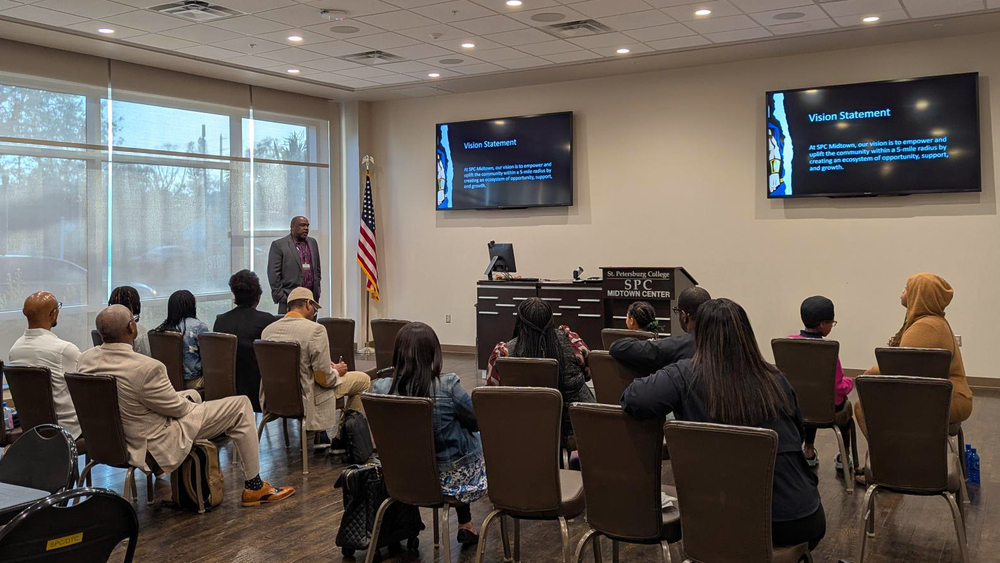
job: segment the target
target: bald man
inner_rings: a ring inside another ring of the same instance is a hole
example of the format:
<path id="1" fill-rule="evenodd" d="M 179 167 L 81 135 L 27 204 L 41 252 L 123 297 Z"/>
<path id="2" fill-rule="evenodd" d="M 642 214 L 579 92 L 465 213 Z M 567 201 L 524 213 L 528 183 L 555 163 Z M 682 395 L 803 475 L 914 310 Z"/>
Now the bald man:
<path id="1" fill-rule="evenodd" d="M 22 336 L 14 343 L 9 354 L 10 363 L 16 365 L 48 368 L 50 372 L 53 400 L 58 423 L 74 438 L 80 438 L 81 431 L 73 403 L 66 384 L 64 373 L 76 371 L 81 353 L 77 346 L 58 337 L 50 330 L 56 326 L 61 305 L 52 293 L 42 291 L 33 294 L 26 299 L 22 311 L 27 320 L 27 328 Z"/>
<path id="2" fill-rule="evenodd" d="M 321 268 L 318 244 L 314 238 L 308 236 L 310 224 L 306 217 L 298 216 L 291 220 L 289 235 L 273 242 L 270 247 L 268 261 L 268 278 L 272 298 L 279 308 L 278 313 L 284 315 L 287 311 L 288 294 L 297 287 L 304 287 L 312 291 L 313 298 L 318 304 L 320 300 L 321 278 Z"/>
<path id="3" fill-rule="evenodd" d="M 81 354 L 78 368 L 81 373 L 112 375 L 116 378 L 119 404 L 130 464 L 149 472 L 145 457 L 148 453 L 165 472 L 173 472 L 187 456 L 196 440 L 211 439 L 224 433 L 231 438 L 239 451 L 245 477 L 242 506 L 256 506 L 262 503 L 276 502 L 294 494 L 294 487 L 276 488 L 261 480 L 259 473 L 259 451 L 254 416 L 249 399 L 242 395 L 202 403 L 196 390 L 178 392 L 171 386 L 164 364 L 133 351 L 133 343 L 138 331 L 131 311 L 123 305 L 111 305 L 98 314 L 96 324 L 105 344 Z"/>

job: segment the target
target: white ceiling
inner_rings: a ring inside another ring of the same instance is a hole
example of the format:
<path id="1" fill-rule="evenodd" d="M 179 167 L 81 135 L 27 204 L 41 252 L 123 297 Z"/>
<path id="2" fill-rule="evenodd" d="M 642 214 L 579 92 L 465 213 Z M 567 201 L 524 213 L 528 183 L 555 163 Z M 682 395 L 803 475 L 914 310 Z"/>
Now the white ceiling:
<path id="1" fill-rule="evenodd" d="M 114 43 L 123 43 L 304 81 L 361 91 L 416 86 L 423 90 L 462 76 L 506 73 L 683 50 L 718 44 L 758 42 L 774 37 L 830 33 L 921 19 L 946 17 L 1000 9 L 1000 0 L 710 0 L 698 3 L 687 0 L 524 0 L 520 7 L 508 7 L 503 0 L 217 0 L 211 3 L 246 13 L 202 25 L 148 10 L 167 0 L 0 0 L 0 18 L 66 29 Z M 587 37 L 563 39 L 543 30 L 548 25 L 592 18 L 612 30 Z M 338 57 L 379 49 L 402 58 L 400 62 L 368 65 L 345 61 Z M 319 13 L 324 9 L 345 11 L 345 21 L 325 21 Z M 879 16 L 879 22 L 869 25 L 860 21 L 867 16 Z M 698 9 L 712 10 L 709 16 L 695 16 Z M 98 34 L 100 28 L 114 29 L 113 35 Z M 291 35 L 301 36 L 302 42 L 289 41 Z M 463 42 L 476 44 L 471 50 L 462 47 Z M 629 54 L 616 53 L 624 47 Z"/>

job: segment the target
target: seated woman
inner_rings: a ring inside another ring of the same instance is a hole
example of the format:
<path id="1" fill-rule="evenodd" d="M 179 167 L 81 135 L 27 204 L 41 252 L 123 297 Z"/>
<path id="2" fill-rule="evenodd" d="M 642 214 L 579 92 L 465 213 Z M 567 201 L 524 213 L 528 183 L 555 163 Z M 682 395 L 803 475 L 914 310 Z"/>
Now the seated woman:
<path id="1" fill-rule="evenodd" d="M 503 377 L 496 369 L 496 359 L 502 357 L 545 358 L 557 359 L 559 366 L 559 389 L 563 397 L 562 444 L 566 445 L 568 438 L 573 435 L 568 409 L 572 402 L 594 403 L 596 399 L 586 382 L 589 378 L 586 366 L 586 358 L 590 350 L 580 337 L 565 325 L 555 326 L 553 312 L 549 304 L 538 298 L 528 298 L 519 305 L 514 339 L 497 344 L 490 357 L 487 368 L 487 385 L 500 385 Z"/>
<path id="2" fill-rule="evenodd" d="M 759 427 L 777 431 L 778 437 L 772 496 L 772 541 L 775 546 L 789 546 L 807 542 L 812 550 L 825 535 L 826 521 L 817 486 L 818 478 L 809 468 L 801 447 L 802 417 L 794 390 L 781 372 L 763 360 L 747 315 L 741 306 L 728 299 L 714 299 L 699 308 L 695 334 L 697 352 L 694 357 L 667 366 L 651 376 L 637 379 L 624 391 L 621 404 L 625 412 L 640 420 L 661 419 L 672 412 L 678 420 Z"/>
<path id="3" fill-rule="evenodd" d="M 148 331 L 143 325 L 139 324 L 139 320 L 141 312 L 141 304 L 140 297 L 137 290 L 131 286 L 119 286 L 112 291 L 109 297 L 108 306 L 119 304 L 128 308 L 132 313 L 137 326 L 138 334 L 133 343 L 133 351 L 147 356 L 151 356 L 148 338 Z"/>
<path id="4" fill-rule="evenodd" d="M 928 273 L 918 273 L 908 279 L 900 298 L 901 305 L 907 309 L 903 326 L 888 342 L 889 347 L 935 348 L 949 350 L 953 354 L 949 372 L 949 379 L 953 385 L 950 415 L 950 423 L 955 424 L 966 420 L 971 416 L 973 395 L 967 381 L 961 352 L 949 323 L 945 318 L 945 310 L 953 298 L 953 289 L 942 277 Z M 855 414 L 862 431 L 866 431 L 860 400 L 855 406 Z M 866 374 L 878 375 L 879 371 L 877 365 L 868 370 Z"/>
<path id="5" fill-rule="evenodd" d="M 470 396 L 462 387 L 458 376 L 453 373 L 442 374 L 442 354 L 439 340 L 432 328 L 422 322 L 411 322 L 400 330 L 396 339 L 393 354 L 393 378 L 379 378 L 373 384 L 372 393 L 432 398 L 434 402 L 434 423 L 435 449 L 442 492 L 457 499 L 464 504 L 456 508 L 459 525 L 457 540 L 463 544 L 477 544 L 478 536 L 473 525 L 469 504 L 485 496 L 487 492 L 487 481 L 481 443 L 478 431 L 478 423 Z"/>
<path id="6" fill-rule="evenodd" d="M 190 291 L 180 290 L 173 293 L 168 300 L 167 317 L 163 323 L 156 328 L 153 332 L 180 332 L 183 336 L 183 376 L 185 388 L 199 390 L 204 388 L 202 368 L 198 338 L 201 333 L 210 331 L 208 326 L 202 321 L 197 318 L 195 297 Z"/>
<path id="7" fill-rule="evenodd" d="M 627 310 L 626 321 L 626 327 L 630 330 L 651 332 L 657 336 L 661 330 L 661 326 L 656 318 L 656 312 L 653 306 L 649 302 L 643 301 L 632 302 Z"/>

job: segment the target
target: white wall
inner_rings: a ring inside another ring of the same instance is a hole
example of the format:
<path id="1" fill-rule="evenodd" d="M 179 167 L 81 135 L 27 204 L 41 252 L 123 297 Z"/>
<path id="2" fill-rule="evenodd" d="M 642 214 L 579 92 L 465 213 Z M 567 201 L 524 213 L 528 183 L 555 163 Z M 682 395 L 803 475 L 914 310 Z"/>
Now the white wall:
<path id="1" fill-rule="evenodd" d="M 836 302 L 839 324 L 832 335 L 841 341 L 844 366 L 865 367 L 874 364 L 873 350 L 897 330 L 905 317 L 897 298 L 909 274 L 928 270 L 944 276 L 957 290 L 948 317 L 962 340 L 968 374 L 993 377 L 1000 360 L 993 321 L 1000 306 L 1000 251 L 994 164 L 1000 155 L 993 139 L 1000 99 L 993 91 L 1000 76 L 1000 33 L 995 33 L 521 88 L 373 104 L 373 150 L 378 162 L 375 178 L 383 301 L 374 314 L 429 322 L 445 344 L 475 344 L 475 284 L 487 266 L 487 240 L 514 242 L 521 274 L 566 279 L 577 265 L 586 267 L 586 275 L 599 275 L 600 265 L 683 265 L 715 296 L 728 296 L 745 306 L 767 357 L 771 356 L 768 341 L 799 329 L 798 307 L 803 297 L 824 293 Z M 764 92 L 770 90 L 972 71 L 981 73 L 983 193 L 874 199 L 767 201 L 764 183 Z M 434 123 L 568 110 L 575 112 L 576 204 L 570 209 L 435 212 L 434 207 Z"/>

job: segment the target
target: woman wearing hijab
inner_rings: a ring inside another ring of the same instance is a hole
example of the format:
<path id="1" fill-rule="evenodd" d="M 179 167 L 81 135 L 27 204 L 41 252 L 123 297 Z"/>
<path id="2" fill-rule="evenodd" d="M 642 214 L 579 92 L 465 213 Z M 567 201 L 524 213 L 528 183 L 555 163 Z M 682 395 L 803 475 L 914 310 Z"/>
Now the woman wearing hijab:
<path id="1" fill-rule="evenodd" d="M 903 326 L 888 342 L 889 347 L 910 347 L 947 349 L 953 354 L 948 377 L 953 386 L 950 416 L 950 424 L 966 421 L 972 413 L 972 392 L 967 382 L 961 352 L 949 323 L 945 318 L 945 309 L 953 300 L 953 289 L 942 277 L 928 273 L 918 273 L 909 278 L 900 297 L 901 304 L 907 309 Z M 855 414 L 862 431 L 866 430 L 860 400 L 855 406 Z M 879 375 L 877 366 L 868 370 L 866 374 Z"/>

